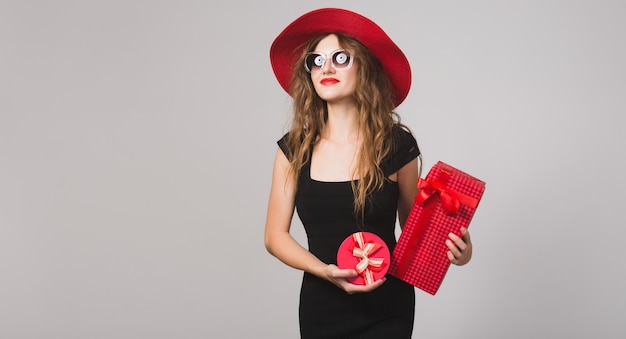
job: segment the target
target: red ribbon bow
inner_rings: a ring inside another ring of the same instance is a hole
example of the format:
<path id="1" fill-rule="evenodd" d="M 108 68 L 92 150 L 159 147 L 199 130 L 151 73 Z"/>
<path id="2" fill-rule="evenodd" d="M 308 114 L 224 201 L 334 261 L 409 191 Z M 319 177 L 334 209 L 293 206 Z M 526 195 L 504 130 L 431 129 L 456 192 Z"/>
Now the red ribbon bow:
<path id="1" fill-rule="evenodd" d="M 461 204 L 465 205 L 472 208 L 476 208 L 478 204 L 478 200 L 462 193 L 446 188 L 442 183 L 435 180 L 425 180 L 419 177 L 417 185 L 419 191 L 415 198 L 415 202 L 422 205 L 428 201 L 432 196 L 439 195 L 443 210 L 446 214 L 455 215 L 459 212 Z"/>
<path id="2" fill-rule="evenodd" d="M 383 266 L 384 258 L 370 258 L 369 256 L 383 246 L 375 242 L 365 242 L 361 231 L 353 234 L 354 243 L 353 252 L 354 256 L 361 259 L 356 266 L 356 270 L 359 275 L 363 276 L 366 285 L 372 284 L 374 281 L 374 277 L 372 271 L 379 271 Z"/>

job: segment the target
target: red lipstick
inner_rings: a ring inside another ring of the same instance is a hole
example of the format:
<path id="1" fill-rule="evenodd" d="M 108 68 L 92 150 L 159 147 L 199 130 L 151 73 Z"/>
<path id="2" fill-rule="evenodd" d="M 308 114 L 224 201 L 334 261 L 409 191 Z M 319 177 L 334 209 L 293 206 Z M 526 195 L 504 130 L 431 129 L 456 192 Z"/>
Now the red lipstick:
<path id="1" fill-rule="evenodd" d="M 332 85 L 340 82 L 338 81 L 340 80 L 333 78 L 324 78 L 319 82 L 323 85 Z"/>

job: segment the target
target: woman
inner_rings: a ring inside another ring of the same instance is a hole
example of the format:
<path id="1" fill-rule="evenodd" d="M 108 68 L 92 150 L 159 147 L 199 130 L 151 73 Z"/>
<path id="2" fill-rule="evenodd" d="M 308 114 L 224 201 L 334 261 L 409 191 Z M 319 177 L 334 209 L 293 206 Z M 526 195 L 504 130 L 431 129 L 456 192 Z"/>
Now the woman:
<path id="1" fill-rule="evenodd" d="M 414 138 L 393 110 L 404 100 L 409 90 L 411 78 L 409 64 L 403 53 L 375 23 L 360 15 L 346 10 L 327 8 L 309 12 L 296 19 L 276 38 L 271 48 L 272 66 L 278 81 L 294 100 L 294 115 L 290 131 L 278 141 L 265 230 L 265 244 L 268 251 L 289 266 L 304 271 L 300 297 L 300 330 L 302 338 L 410 338 L 413 329 L 414 311 L 414 288 L 390 275 L 366 285 L 351 284 L 348 279 L 358 275 L 354 269 L 339 269 L 336 265 L 337 250 L 344 239 L 355 232 L 364 231 L 377 234 L 392 251 L 396 243 L 394 232 L 397 214 L 401 226 L 405 222 L 417 191 L 419 149 Z M 472 246 L 467 230 L 462 230 L 463 239 L 452 235 L 447 242 L 451 262 L 460 266 L 470 261 Z M 295 208 L 308 236 L 308 249 L 296 242 L 288 233 Z"/>

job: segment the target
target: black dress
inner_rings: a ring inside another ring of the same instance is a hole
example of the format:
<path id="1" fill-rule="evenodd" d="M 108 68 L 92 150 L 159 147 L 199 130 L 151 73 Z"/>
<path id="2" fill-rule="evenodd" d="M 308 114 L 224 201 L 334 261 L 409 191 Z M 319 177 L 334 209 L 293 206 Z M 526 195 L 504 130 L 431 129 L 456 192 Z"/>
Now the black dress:
<path id="1" fill-rule="evenodd" d="M 386 282 L 380 287 L 369 293 L 349 294 L 327 281 L 305 272 L 301 288 L 299 312 L 301 338 L 360 338 L 392 338 L 396 339 L 411 338 L 414 319 L 415 296 L 413 286 L 403 282 L 388 274 Z M 295 201 L 296 209 L 307 234 L 309 251 L 315 255 L 323 262 L 336 264 L 336 257 L 338 249 L 343 240 L 354 232 L 365 231 L 374 233 L 383 239 L 392 253 L 396 242 L 394 233 L 399 193 L 398 183 L 387 179 L 382 189 L 374 193 L 366 204 L 364 221 L 357 222 L 353 210 L 353 195 L 350 182 L 323 182 L 310 179 L 310 161 L 303 168 L 300 174 Z M 417 144 L 412 135 L 396 125 L 393 130 L 393 150 L 381 163 L 381 167 L 386 177 L 396 172 L 419 155 Z M 284 136 L 278 143 L 284 154 L 289 155 Z"/>

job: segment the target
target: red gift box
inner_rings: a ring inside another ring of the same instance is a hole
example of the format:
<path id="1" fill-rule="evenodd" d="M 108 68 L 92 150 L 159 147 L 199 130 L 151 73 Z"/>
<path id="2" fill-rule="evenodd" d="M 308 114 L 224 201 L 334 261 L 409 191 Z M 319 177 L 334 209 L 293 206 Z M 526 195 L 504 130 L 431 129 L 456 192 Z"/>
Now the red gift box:
<path id="1" fill-rule="evenodd" d="M 433 295 L 437 292 L 450 265 L 447 255 L 448 248 L 445 243 L 449 233 L 453 233 L 459 236 L 461 227 L 468 227 L 485 189 L 485 182 L 475 178 L 453 167 L 442 162 L 437 162 L 429 172 L 424 180 L 420 178 L 418 182 L 419 191 L 397 243 L 392 256 L 389 273 L 402 280 L 420 289 Z"/>
<path id="2" fill-rule="evenodd" d="M 384 277 L 388 270 L 391 256 L 388 248 L 383 240 L 374 233 L 366 232 L 357 232 L 346 238 L 339 247 L 337 255 L 337 266 L 342 269 L 354 269 L 360 274 L 355 277 L 346 279 L 352 283 L 359 285 L 368 285 Z"/>

